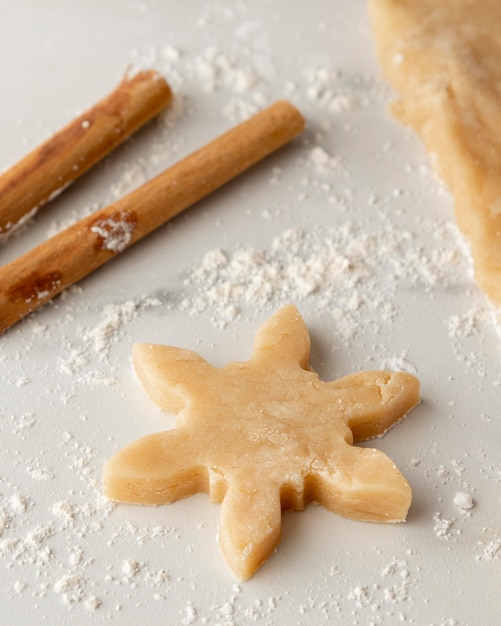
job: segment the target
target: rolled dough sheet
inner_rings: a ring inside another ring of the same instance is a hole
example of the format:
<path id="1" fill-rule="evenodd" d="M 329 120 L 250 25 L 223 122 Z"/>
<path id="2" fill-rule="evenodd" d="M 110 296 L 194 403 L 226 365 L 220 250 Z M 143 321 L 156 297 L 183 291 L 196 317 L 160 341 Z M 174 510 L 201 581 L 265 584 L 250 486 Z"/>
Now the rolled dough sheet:
<path id="1" fill-rule="evenodd" d="M 501 0 L 369 0 L 370 13 L 377 45 L 379 60 L 387 80 L 400 93 L 400 100 L 392 104 L 392 111 L 403 123 L 412 127 L 420 134 L 433 160 L 437 173 L 446 183 L 453 194 L 458 225 L 470 243 L 477 283 L 486 293 L 497 311 L 498 323 L 501 319 Z"/>

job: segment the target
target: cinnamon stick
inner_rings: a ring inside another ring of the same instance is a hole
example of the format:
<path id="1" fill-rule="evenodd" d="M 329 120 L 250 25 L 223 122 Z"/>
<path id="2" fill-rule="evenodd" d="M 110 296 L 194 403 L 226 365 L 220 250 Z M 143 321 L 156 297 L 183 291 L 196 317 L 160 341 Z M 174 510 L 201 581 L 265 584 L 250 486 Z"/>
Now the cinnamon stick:
<path id="1" fill-rule="evenodd" d="M 168 105 L 173 95 L 165 79 L 152 70 L 125 77 L 117 87 L 107 96 L 68 124 L 0 176 L 0 239 L 4 238 L 62 190 Z"/>
<path id="2" fill-rule="evenodd" d="M 71 285 L 84 277 L 168 220 L 227 182 L 292 139 L 304 129 L 305 122 L 300 112 L 286 101 L 279 101 L 222 135 L 118 201 L 81 220 L 0 269 L 0 333 Z"/>

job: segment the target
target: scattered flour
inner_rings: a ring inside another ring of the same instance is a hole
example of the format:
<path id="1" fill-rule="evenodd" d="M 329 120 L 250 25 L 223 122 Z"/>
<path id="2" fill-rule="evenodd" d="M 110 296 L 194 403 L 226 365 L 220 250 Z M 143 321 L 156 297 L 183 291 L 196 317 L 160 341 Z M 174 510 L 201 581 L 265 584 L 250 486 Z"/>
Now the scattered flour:
<path id="1" fill-rule="evenodd" d="M 225 115 L 234 122 L 240 121 L 256 113 L 269 102 L 268 89 L 267 84 L 252 65 L 242 65 L 241 61 L 231 57 L 215 47 L 209 47 L 204 53 L 195 59 L 195 68 L 196 74 L 206 92 L 223 91 L 230 94 L 230 98 L 224 109 Z"/>
<path id="2" fill-rule="evenodd" d="M 449 541 L 452 537 L 461 533 L 461 531 L 454 528 L 455 519 L 447 519 L 443 517 L 440 513 L 437 513 L 433 516 L 434 526 L 433 530 L 437 538 L 442 539 Z"/>
<path id="3" fill-rule="evenodd" d="M 457 491 L 454 497 L 454 503 L 462 512 L 466 512 L 474 507 L 474 503 L 471 494 L 461 491 Z"/>
<path id="4" fill-rule="evenodd" d="M 487 543 L 482 546 L 481 554 L 477 555 L 476 558 L 477 561 L 481 561 L 488 562 L 500 558 L 501 554 L 501 539 L 497 539 Z"/>
<path id="5" fill-rule="evenodd" d="M 127 248 L 131 241 L 133 232 L 135 228 L 135 222 L 125 213 L 117 217 L 112 217 L 99 220 L 92 226 L 90 230 L 98 235 L 102 239 L 101 248 L 109 250 L 115 253 L 121 253 Z"/>
<path id="6" fill-rule="evenodd" d="M 20 594 L 24 592 L 26 590 L 27 586 L 27 584 L 23 581 L 19 581 L 21 580 L 14 582 L 14 588 L 16 592 Z"/>
<path id="7" fill-rule="evenodd" d="M 28 499 L 24 496 L 17 493 L 12 495 L 10 503 L 13 513 L 17 514 L 26 512 L 29 506 Z"/>
<path id="8" fill-rule="evenodd" d="M 99 208 L 100 208 L 98 204 L 92 204 L 92 205 L 76 210 L 72 210 L 64 219 L 53 221 L 47 231 L 47 237 L 52 237 L 75 223 L 79 220 L 87 216 Z"/>
<path id="9" fill-rule="evenodd" d="M 0 537 L 3 535 L 10 525 L 11 521 L 11 517 L 3 510 L 0 510 Z"/>
<path id="10" fill-rule="evenodd" d="M 309 67 L 304 73 L 306 80 L 306 94 L 308 98 L 322 108 L 335 113 L 343 113 L 354 110 L 361 106 L 361 101 L 356 89 L 351 86 L 347 85 L 341 72 L 337 69 L 326 65 L 327 66 L 319 66 Z"/>
<path id="11" fill-rule="evenodd" d="M 187 287 L 195 287 L 195 295 L 188 296 L 180 305 L 192 315 L 212 311 L 216 324 L 223 327 L 238 315 L 242 309 L 251 305 L 253 310 L 269 309 L 290 301 L 300 302 L 312 298 L 318 305 L 318 310 L 330 311 L 345 328 L 345 338 L 349 340 L 354 328 L 361 323 L 357 313 L 380 310 L 382 324 L 391 321 L 395 310 L 391 300 L 394 292 L 399 286 L 416 284 L 432 289 L 451 279 L 461 262 L 460 255 L 450 255 L 449 250 L 456 235 L 447 224 L 438 229 L 436 224 L 430 225 L 430 236 L 436 239 L 437 247 L 427 254 L 409 231 L 388 227 L 378 232 L 368 233 L 359 229 L 355 224 L 348 222 L 342 226 L 321 232 L 290 228 L 274 238 L 268 250 L 250 246 L 235 249 L 232 253 L 219 249 L 208 251 L 200 265 L 192 269 L 186 280 Z"/>
<path id="12" fill-rule="evenodd" d="M 335 170 L 340 166 L 340 160 L 330 155 L 326 150 L 319 146 L 317 146 L 310 151 L 309 158 L 310 162 L 319 173 L 326 173 L 331 170 Z"/>
<path id="13" fill-rule="evenodd" d="M 130 579 L 137 575 L 140 571 L 142 567 L 142 564 L 135 560 L 131 559 L 128 559 L 123 561 L 121 568 L 122 573 L 126 579 Z"/>
<path id="14" fill-rule="evenodd" d="M 147 181 L 147 175 L 144 168 L 138 162 L 126 169 L 119 180 L 111 186 L 111 192 L 114 198 L 119 198 L 129 193 L 143 184 Z"/>
<path id="15" fill-rule="evenodd" d="M 128 300 L 120 304 L 109 304 L 104 306 L 102 310 L 102 320 L 94 327 L 84 332 L 83 336 L 85 344 L 84 350 L 87 345 L 91 346 L 93 352 L 102 360 L 108 359 L 111 348 L 123 335 L 124 329 L 142 312 L 151 308 L 160 306 L 161 302 L 158 298 L 146 296 L 139 300 Z M 72 375 L 77 368 L 87 365 L 87 359 L 83 351 L 73 351 L 67 361 L 61 362 L 61 368 Z"/>
<path id="16" fill-rule="evenodd" d="M 51 468 L 37 467 L 31 467 L 27 466 L 27 471 L 33 480 L 38 481 L 47 481 L 55 479 L 55 473 Z"/>
<path id="17" fill-rule="evenodd" d="M 84 596 L 84 591 L 86 584 L 86 580 L 82 577 L 70 575 L 65 575 L 56 581 L 54 588 L 55 593 L 61 594 L 64 603 L 69 604 L 80 602 Z"/>
<path id="18" fill-rule="evenodd" d="M 449 325 L 448 323 L 449 335 L 453 338 L 461 338 L 470 337 L 476 335 L 480 332 L 481 325 L 485 323 L 488 314 L 486 310 L 476 307 L 462 315 L 454 315 L 449 318 Z"/>

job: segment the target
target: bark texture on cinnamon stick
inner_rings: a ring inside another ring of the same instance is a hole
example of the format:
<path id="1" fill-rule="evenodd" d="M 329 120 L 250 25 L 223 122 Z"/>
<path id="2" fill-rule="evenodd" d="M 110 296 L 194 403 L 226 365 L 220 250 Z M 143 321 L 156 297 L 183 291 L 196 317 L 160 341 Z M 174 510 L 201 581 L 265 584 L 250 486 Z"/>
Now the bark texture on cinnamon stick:
<path id="1" fill-rule="evenodd" d="M 0 333 L 71 285 L 79 280 L 179 213 L 291 140 L 305 128 L 305 121 L 300 112 L 291 104 L 285 101 L 278 101 L 256 115 L 220 136 L 118 201 L 81 220 L 0 269 Z"/>
<path id="2" fill-rule="evenodd" d="M 23 223 L 40 208 L 110 152 L 114 148 L 155 116 L 170 103 L 173 94 L 165 79 L 155 71 L 147 70 L 124 78 L 112 92 L 99 102 L 77 117 L 0 176 L 0 241 L 18 226 Z"/>

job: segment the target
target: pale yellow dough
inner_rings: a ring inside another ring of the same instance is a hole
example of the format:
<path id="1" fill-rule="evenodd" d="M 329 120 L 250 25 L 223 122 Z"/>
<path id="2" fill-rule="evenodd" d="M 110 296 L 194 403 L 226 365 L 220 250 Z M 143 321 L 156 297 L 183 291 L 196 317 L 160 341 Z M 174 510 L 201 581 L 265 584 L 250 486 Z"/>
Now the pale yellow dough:
<path id="1" fill-rule="evenodd" d="M 421 135 L 428 151 L 436 160 L 437 173 L 443 178 L 454 196 L 456 215 L 459 226 L 470 242 L 477 282 L 486 293 L 499 313 L 501 306 L 501 0 L 368 0 L 380 60 L 385 76 L 402 97 L 393 110 L 403 123 L 410 125 Z"/>
<path id="2" fill-rule="evenodd" d="M 357 373 L 331 382 L 322 382 L 308 366 L 310 346 L 309 334 L 296 308 L 290 305 L 280 310 L 258 330 L 251 360 L 232 363 L 218 370 L 193 352 L 161 345 L 139 344 L 134 347 L 133 360 L 136 371 L 150 397 L 163 409 L 177 413 L 176 428 L 142 438 L 123 449 L 105 465 L 103 473 L 104 493 L 110 498 L 131 503 L 162 504 L 200 492 L 208 492 L 214 501 L 222 502 L 219 535 L 220 545 L 232 571 L 240 579 L 247 579 L 274 551 L 280 539 L 282 510 L 302 510 L 307 502 L 317 502 L 338 514 L 359 520 L 382 522 L 404 521 L 411 501 L 411 491 L 407 482 L 387 456 L 375 449 L 354 447 L 351 443 L 382 434 L 405 415 L 419 400 L 419 382 L 411 374 L 382 371 Z"/>

